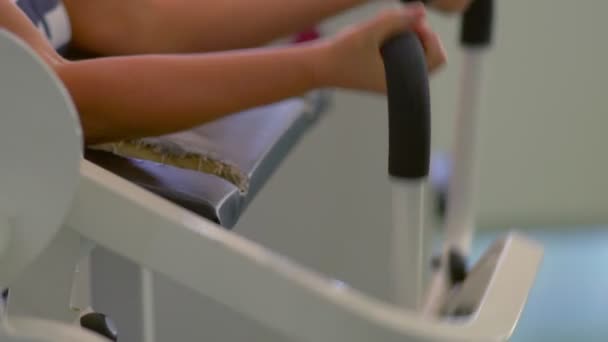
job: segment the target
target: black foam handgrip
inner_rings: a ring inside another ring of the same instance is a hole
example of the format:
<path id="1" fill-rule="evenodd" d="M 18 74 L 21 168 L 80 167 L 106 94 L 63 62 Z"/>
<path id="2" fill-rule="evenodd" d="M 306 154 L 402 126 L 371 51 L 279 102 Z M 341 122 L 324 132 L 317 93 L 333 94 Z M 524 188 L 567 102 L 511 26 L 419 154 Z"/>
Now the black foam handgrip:
<path id="1" fill-rule="evenodd" d="M 473 1 L 463 16 L 461 30 L 461 42 L 464 46 L 475 47 L 482 47 L 490 45 L 493 33 L 494 17 L 494 0 L 473 0 Z"/>
<path id="2" fill-rule="evenodd" d="M 414 33 L 409 32 L 397 36 L 386 42 L 381 49 L 385 67 L 388 97 L 389 125 L 389 174 L 394 177 L 401 178 L 416 179 L 426 177 L 429 170 L 430 148 L 430 100 L 427 68 L 424 50 L 420 41 Z"/>

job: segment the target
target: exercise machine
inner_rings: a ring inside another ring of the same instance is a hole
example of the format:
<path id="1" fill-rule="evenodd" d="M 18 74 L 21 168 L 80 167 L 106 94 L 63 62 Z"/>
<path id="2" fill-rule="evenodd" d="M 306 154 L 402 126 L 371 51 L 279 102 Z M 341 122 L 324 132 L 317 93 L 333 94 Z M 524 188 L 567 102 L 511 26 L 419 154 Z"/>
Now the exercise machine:
<path id="1" fill-rule="evenodd" d="M 0 46 L 2 83 L 0 141 L 0 285 L 11 290 L 0 328 L 1 341 L 100 341 L 100 337 L 86 332 L 79 323 L 87 315 L 90 287 L 86 280 L 73 281 L 87 270 L 82 262 L 97 244 L 142 266 L 144 303 L 142 313 L 144 342 L 154 341 L 154 306 L 147 278 L 151 272 L 159 273 L 252 319 L 286 337 L 306 341 L 499 341 L 508 339 L 519 319 L 542 258 L 542 247 L 520 235 L 513 233 L 498 241 L 469 269 L 467 259 L 472 231 L 471 179 L 467 172 L 475 155 L 463 159 L 464 167 L 456 166 L 450 184 L 464 178 L 470 182 L 449 190 L 448 217 L 466 217 L 453 226 L 448 223 L 446 244 L 430 271 L 428 227 L 423 214 L 421 185 L 428 181 L 430 145 L 430 105 L 424 53 L 416 37 L 410 33 L 393 38 L 382 49 L 387 74 L 389 123 L 389 173 L 394 185 L 393 270 L 395 288 L 394 301 L 382 302 L 350 287 L 347 283 L 305 268 L 220 226 L 222 210 L 199 209 L 212 202 L 183 194 L 191 188 L 168 187 L 159 180 L 199 183 L 206 177 L 152 163 L 127 161 L 132 174 L 120 174 L 119 170 L 84 157 L 81 129 L 73 103 L 59 80 L 34 52 L 9 32 L 0 31 Z M 262 159 L 251 159 L 247 193 L 226 184 L 227 193 L 215 190 L 218 205 L 232 201 L 232 215 L 237 215 L 263 183 L 277 151 L 285 155 L 286 149 L 278 144 L 302 117 L 294 114 L 267 146 L 259 149 Z M 310 107 L 297 100 L 288 101 L 226 119 L 258 121 L 264 112 L 297 108 L 311 118 Z M 474 100 L 468 99 L 462 102 L 459 124 L 469 127 L 475 117 L 466 118 L 474 109 Z M 455 161 L 474 140 L 456 141 Z M 452 196 L 462 196 L 466 210 L 458 208 Z M 116 339 L 115 333 L 105 324 L 105 338 Z M 467 83 L 476 88 L 475 79 L 465 72 Z M 472 57 L 482 53 L 472 46 Z M 469 70 L 478 70 L 474 60 Z M 450 210 L 466 211 L 450 215 Z M 182 171 L 187 178 L 176 177 Z"/>

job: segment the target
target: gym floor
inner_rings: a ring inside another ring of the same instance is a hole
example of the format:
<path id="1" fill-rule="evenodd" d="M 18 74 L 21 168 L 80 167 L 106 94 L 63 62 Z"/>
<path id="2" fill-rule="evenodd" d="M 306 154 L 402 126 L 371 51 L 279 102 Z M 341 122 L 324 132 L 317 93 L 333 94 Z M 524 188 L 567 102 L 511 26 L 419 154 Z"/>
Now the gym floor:
<path id="1" fill-rule="evenodd" d="M 525 341 L 569 341 L 600 342 L 608 341 L 608 227 L 596 226 L 565 229 L 526 229 L 525 234 L 544 245 L 545 256 L 536 284 L 512 341 L 516 342 Z M 476 245 L 477 255 L 490 244 L 492 240 L 504 233 L 499 231 L 480 232 Z"/>

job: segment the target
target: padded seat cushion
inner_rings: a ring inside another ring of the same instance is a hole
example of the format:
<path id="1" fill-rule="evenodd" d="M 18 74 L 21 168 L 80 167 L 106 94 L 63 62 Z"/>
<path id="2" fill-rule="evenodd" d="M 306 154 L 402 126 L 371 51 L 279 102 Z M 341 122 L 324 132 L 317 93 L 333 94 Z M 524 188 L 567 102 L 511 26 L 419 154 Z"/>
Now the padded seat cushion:
<path id="1" fill-rule="evenodd" d="M 254 197 L 293 147 L 327 107 L 329 95 L 326 91 L 316 91 L 299 98 L 293 98 L 269 105 L 237 113 L 187 131 L 165 136 L 94 146 L 87 149 L 86 158 L 104 168 L 185 208 L 195 212 L 228 228 L 234 226 L 247 205 Z"/>

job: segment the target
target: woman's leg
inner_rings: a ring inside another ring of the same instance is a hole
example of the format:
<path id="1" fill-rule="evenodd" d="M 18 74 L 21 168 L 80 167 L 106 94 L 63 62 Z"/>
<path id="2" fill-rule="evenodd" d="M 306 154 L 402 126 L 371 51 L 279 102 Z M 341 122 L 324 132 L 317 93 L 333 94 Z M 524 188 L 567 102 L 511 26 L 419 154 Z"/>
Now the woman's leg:
<path id="1" fill-rule="evenodd" d="M 370 0 L 127 0 L 64 0 L 72 25 L 75 46 L 100 54 L 129 54 L 175 52 L 181 53 L 237 49 L 258 46 L 279 38 L 307 28 L 326 18 Z"/>

